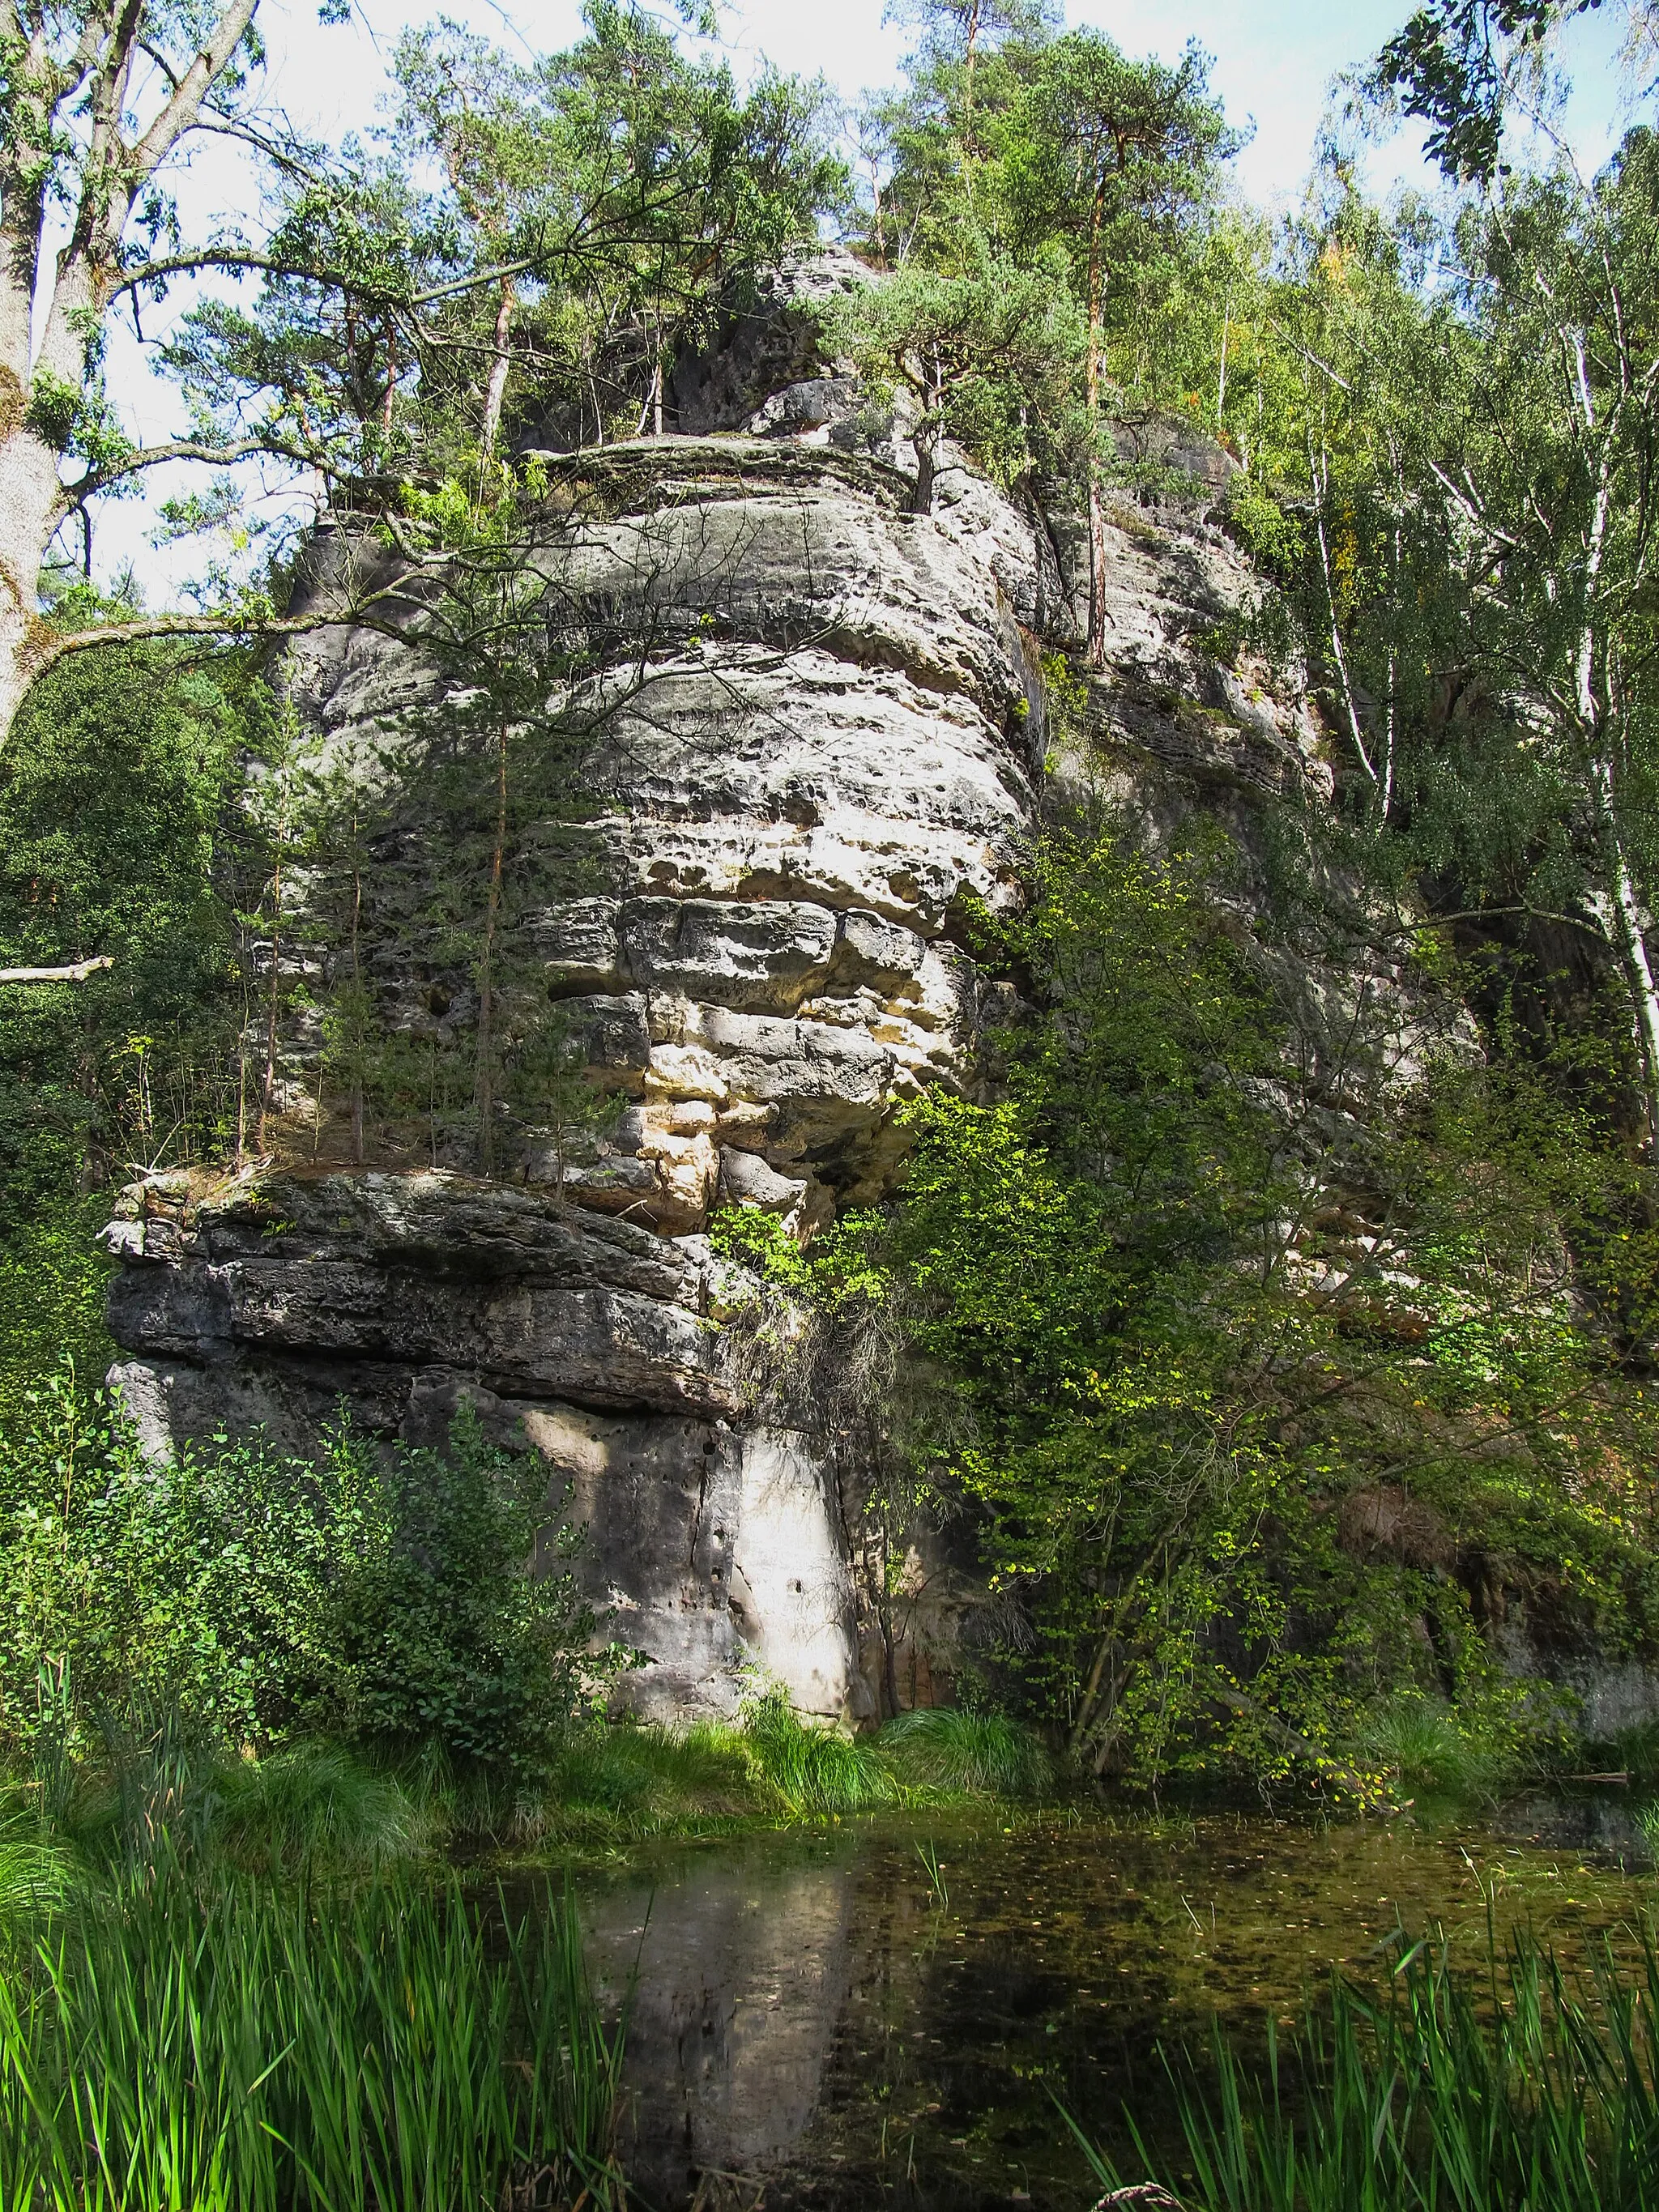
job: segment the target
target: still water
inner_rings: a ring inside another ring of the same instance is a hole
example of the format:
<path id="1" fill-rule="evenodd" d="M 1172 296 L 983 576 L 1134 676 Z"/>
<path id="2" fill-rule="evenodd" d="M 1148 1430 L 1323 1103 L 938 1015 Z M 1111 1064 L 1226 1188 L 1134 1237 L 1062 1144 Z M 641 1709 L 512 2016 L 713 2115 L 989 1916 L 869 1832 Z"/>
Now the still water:
<path id="1" fill-rule="evenodd" d="M 633 1980 L 623 2156 L 645 2203 L 661 2212 L 895 2207 L 901 2212 L 980 2212 L 1020 2204 L 1072 2212 L 1094 2194 L 1053 2099 L 1122 2154 L 1124 2106 L 1155 2132 L 1170 2125 L 1172 2100 L 1159 2046 L 1204 2046 L 1217 2018 L 1240 2049 L 1262 2051 L 1270 2020 L 1288 2021 L 1331 1966 L 1375 1975 L 1395 1935 L 1441 1929 L 1471 1960 L 1484 1950 L 1489 1908 L 1501 1931 L 1526 1922 L 1568 1952 L 1631 1928 L 1659 1903 L 1645 1850 L 1615 1801 L 1522 1802 L 1486 1827 L 1417 1826 L 1410 1820 L 1329 1826 L 1224 1815 L 1150 1825 L 1095 1817 L 923 1814 L 665 1849 L 580 1885 L 592 1967 L 614 1999 Z"/>

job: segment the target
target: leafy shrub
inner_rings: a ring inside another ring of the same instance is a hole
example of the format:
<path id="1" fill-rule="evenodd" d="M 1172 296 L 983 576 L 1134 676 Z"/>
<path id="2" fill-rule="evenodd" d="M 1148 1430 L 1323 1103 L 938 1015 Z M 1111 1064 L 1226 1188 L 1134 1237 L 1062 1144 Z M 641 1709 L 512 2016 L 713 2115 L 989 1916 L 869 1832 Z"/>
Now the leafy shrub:
<path id="1" fill-rule="evenodd" d="M 930 1511 L 976 1528 L 982 1569 L 1006 1603 L 1006 1637 L 988 1654 L 1032 1711 L 1066 1729 L 1086 1771 L 1146 1787 L 1170 1773 L 1284 1778 L 1296 1765 L 1339 1788 L 1335 1754 L 1355 1731 L 1355 1684 L 1443 1692 L 1458 1713 L 1396 1746 L 1407 1765 L 1474 1767 L 1547 1752 L 1549 1685 L 1500 1683 L 1483 1604 L 1444 1562 L 1480 1555 L 1527 1585 L 1580 1649 L 1635 1653 L 1658 1638 L 1652 1396 L 1622 1375 L 1611 1334 L 1583 1326 L 1583 1285 L 1603 1313 L 1646 1312 L 1652 1294 L 1647 1202 L 1613 1131 L 1578 1108 L 1567 1061 L 1545 1077 L 1506 1048 L 1473 1063 L 1455 1028 L 1468 1018 L 1449 988 L 1423 996 L 1423 1073 L 1407 1092 L 1381 1006 L 1355 1011 L 1340 1131 L 1307 1073 L 1325 1048 L 1290 977 L 1297 901 L 1317 887 L 1285 842 L 1278 900 L 1252 899 L 1258 935 L 1240 927 L 1238 856 L 1204 825 L 1154 850 L 1121 823 L 1092 842 L 1051 836 L 1032 854 L 1027 902 L 1016 918 L 978 917 L 981 957 L 1000 960 L 1032 1013 L 987 1041 L 999 1082 L 973 1097 L 934 1091 L 905 1108 L 906 1173 L 877 1261 L 891 1278 L 890 1318 L 911 1354 L 884 1409 L 893 1472 L 874 1507 L 883 1576 Z M 1387 1462 L 1407 1465 L 1429 1535 L 1371 1540 L 1346 1515 L 1347 1501 L 1387 1488 Z"/>
<path id="2" fill-rule="evenodd" d="M 447 1449 L 396 1449 L 370 1479 L 367 1537 L 341 1578 L 341 1641 L 347 1685 L 342 1716 L 352 1737 L 407 1753 L 433 1742 L 455 1764 L 544 1776 L 558 1731 L 581 1698 L 583 1657 L 592 1625 L 568 1577 L 529 1572 L 546 1509 L 546 1473 L 532 1454 L 516 1458 L 488 1444 L 473 1409 L 464 1405 L 453 1423 Z M 556 1559 L 570 1547 L 557 1535 L 550 1547 Z"/>
<path id="3" fill-rule="evenodd" d="M 540 1463 L 491 1447 L 469 1408 L 458 1415 L 446 1450 L 380 1449 L 344 1425 L 325 1439 L 314 1462 L 279 1455 L 261 1437 L 186 1451 L 165 1468 L 146 1462 L 131 1435 L 59 1376 L 38 1397 L 26 1432 L 0 1439 L 0 1744 L 34 1758 L 53 1742 L 84 1753 L 104 1723 L 168 1709 L 217 1746 L 266 1749 L 319 1730 L 398 1755 L 432 1747 L 448 1763 L 532 1778 L 542 1775 L 581 1696 L 590 1623 L 566 1573 L 529 1571 L 546 1508 Z M 543 1538 L 543 1565 L 556 1569 L 568 1544 L 557 1529 Z"/>
<path id="4" fill-rule="evenodd" d="M 949 1790 L 1012 1797 L 1039 1796 L 1053 1781 L 1053 1770 L 1047 1751 L 1031 1731 L 1006 1716 L 955 1708 L 921 1709 L 899 1716 L 884 1727 L 878 1739 L 880 1752 L 904 1782 Z"/>

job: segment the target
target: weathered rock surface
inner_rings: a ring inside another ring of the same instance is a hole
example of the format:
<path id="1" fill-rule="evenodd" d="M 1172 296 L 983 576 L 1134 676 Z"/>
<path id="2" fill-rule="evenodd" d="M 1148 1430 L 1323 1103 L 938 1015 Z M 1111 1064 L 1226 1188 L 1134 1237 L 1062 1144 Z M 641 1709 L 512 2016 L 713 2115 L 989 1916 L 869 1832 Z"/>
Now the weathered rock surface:
<path id="1" fill-rule="evenodd" d="M 590 1533 L 581 1569 L 618 1632 L 656 1662 L 627 1681 L 650 1709 L 730 1708 L 744 1655 L 757 1657 L 811 1711 L 866 1713 L 844 1509 L 825 1440 L 757 1424 L 726 1350 L 717 1277 L 701 1234 L 718 1204 L 757 1205 L 803 1228 L 891 1189 L 904 1100 L 967 1078 L 985 995 L 960 926 L 965 901 L 1011 903 L 1045 764 L 1041 645 L 1076 639 L 1087 588 L 1079 528 L 1007 499 L 947 454 L 933 514 L 911 514 L 902 434 L 862 424 L 855 391 L 819 357 L 806 305 L 862 276 L 844 257 L 791 271 L 775 300 L 673 380 L 678 435 L 550 462 L 560 515 L 537 556 L 550 629 L 597 653 L 590 734 L 579 765 L 599 878 L 526 898 L 514 947 L 625 1109 L 585 1152 L 521 1130 L 508 1182 L 398 1159 L 348 1170 L 327 1128 L 307 1130 L 323 1169 L 265 1170 L 202 1197 L 152 1181 L 110 1232 L 125 1266 L 111 1301 L 121 1389 L 153 1449 L 231 1424 L 262 1423 L 301 1444 L 343 1395 L 379 1433 L 425 1440 L 468 1393 L 502 1435 L 530 1439 Z M 1149 814 L 1329 786 L 1318 720 L 1294 682 L 1205 641 L 1255 590 L 1247 565 L 1210 518 L 1216 483 L 1188 457 L 1190 496 L 1115 509 L 1109 537 L 1111 659 L 1091 710 L 1111 742 L 1083 769 Z M 408 714 L 434 698 L 435 678 L 412 647 L 344 627 L 296 643 L 285 665 L 286 691 L 331 763 L 398 754 Z M 475 1006 L 471 977 L 383 933 L 365 957 L 398 1027 L 438 1047 Z M 434 836 L 413 792 L 386 864 L 417 877 Z M 313 1095 L 301 1038 L 290 1096 Z"/>

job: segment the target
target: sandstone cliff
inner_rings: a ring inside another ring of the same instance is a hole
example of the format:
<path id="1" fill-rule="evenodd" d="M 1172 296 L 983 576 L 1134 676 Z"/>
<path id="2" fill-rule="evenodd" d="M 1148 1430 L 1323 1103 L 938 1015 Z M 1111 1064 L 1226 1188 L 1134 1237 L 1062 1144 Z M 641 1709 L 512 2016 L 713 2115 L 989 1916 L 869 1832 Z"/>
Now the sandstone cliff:
<path id="1" fill-rule="evenodd" d="M 300 1444 L 343 1397 L 380 1434 L 430 1435 L 468 1392 L 494 1423 L 540 1449 L 590 1532 L 582 1569 L 617 1633 L 653 1659 L 629 1684 L 649 1709 L 730 1708 L 744 1657 L 753 1654 L 815 1712 L 867 1713 L 845 1486 L 826 1440 L 757 1414 L 726 1349 L 720 1274 L 702 1232 L 722 1202 L 768 1207 L 800 1231 L 890 1190 L 902 1150 L 895 1113 L 926 1085 L 968 1081 L 988 990 L 964 948 L 963 902 L 1017 899 L 1021 850 L 1044 804 L 1129 805 L 1153 829 L 1198 805 L 1225 815 L 1248 852 L 1264 799 L 1329 790 L 1318 721 L 1293 678 L 1243 657 L 1217 659 L 1212 635 L 1255 586 L 1211 512 L 1227 464 L 1213 449 L 1164 450 L 1158 489 L 1122 496 L 1109 533 L 1112 658 L 1090 706 L 1092 736 L 1050 758 L 1040 654 L 1077 638 L 1085 546 L 1059 500 L 1010 500 L 960 465 L 945 467 L 933 514 L 913 514 L 902 430 L 814 355 L 810 301 L 858 270 L 834 258 L 787 275 L 767 305 L 677 379 L 678 434 L 574 458 L 550 456 L 550 522 L 535 558 L 550 623 L 590 641 L 582 783 L 586 878 L 574 884 L 520 846 L 514 957 L 561 1007 L 596 1077 L 626 1104 L 585 1150 L 520 1133 L 510 1172 L 483 1179 L 434 1154 L 347 1166 L 331 1126 L 215 1189 L 158 1179 L 135 1191 L 111 1238 L 125 1265 L 111 1300 L 121 1390 L 152 1445 L 258 1421 Z M 328 763 L 375 757 L 395 781 L 410 702 L 441 699 L 443 678 L 414 646 L 343 628 L 295 647 L 282 682 Z M 396 1026 L 439 1044 L 475 1013 L 467 975 L 414 951 L 387 894 L 368 953 Z M 430 868 L 436 829 L 406 778 L 378 853 L 388 884 Z M 1375 954 L 1333 964 L 1326 947 L 1316 989 L 1343 1006 L 1392 980 Z M 289 1040 L 293 1127 L 304 1131 L 315 1038 Z"/>

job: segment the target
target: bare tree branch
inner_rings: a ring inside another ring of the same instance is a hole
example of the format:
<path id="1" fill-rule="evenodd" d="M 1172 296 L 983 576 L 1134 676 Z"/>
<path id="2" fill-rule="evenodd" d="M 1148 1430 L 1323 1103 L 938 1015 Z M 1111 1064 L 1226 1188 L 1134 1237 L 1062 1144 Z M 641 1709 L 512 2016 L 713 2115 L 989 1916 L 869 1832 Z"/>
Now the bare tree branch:
<path id="1" fill-rule="evenodd" d="M 99 956 L 62 966 L 23 967 L 0 969 L 0 984 L 25 984 L 82 981 L 94 972 L 112 968 L 115 963 L 112 956 Z"/>

